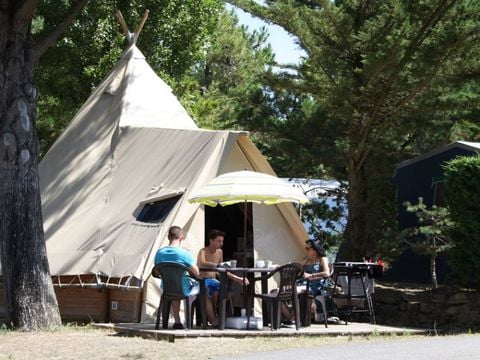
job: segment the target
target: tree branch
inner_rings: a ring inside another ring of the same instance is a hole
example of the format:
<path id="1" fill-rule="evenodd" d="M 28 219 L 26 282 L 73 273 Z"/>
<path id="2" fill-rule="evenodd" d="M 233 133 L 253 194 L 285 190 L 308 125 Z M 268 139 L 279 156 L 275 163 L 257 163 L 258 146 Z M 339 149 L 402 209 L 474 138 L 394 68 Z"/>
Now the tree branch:
<path id="1" fill-rule="evenodd" d="M 367 143 L 374 124 L 378 118 L 386 97 L 393 86 L 397 75 L 411 59 L 414 54 L 425 40 L 432 30 L 456 0 L 445 0 L 435 9 L 422 25 L 420 30 L 415 37 L 383 86 L 380 95 L 368 115 L 367 120 L 362 129 L 360 137 L 359 146 Z M 411 100 L 419 92 L 426 87 L 433 76 L 425 76 L 417 88 L 419 91 L 412 91 L 398 103 L 396 105 L 391 115 L 397 113 L 400 108 Z M 360 163 L 364 164 L 370 150 L 366 149 L 361 157 Z M 435 75 L 439 65 L 447 56 L 442 56 L 431 74 Z M 386 127 L 383 123 L 379 131 L 376 135 L 377 139 Z"/>
<path id="2" fill-rule="evenodd" d="M 268 22 L 272 22 L 274 21 L 268 18 L 265 10 L 268 9 L 264 6 L 260 5 L 254 1 L 252 0 L 227 0 L 226 2 L 252 15 Z"/>
<path id="3" fill-rule="evenodd" d="M 49 34 L 48 34 L 37 42 L 35 49 L 36 51 L 37 61 L 46 51 L 60 36 L 70 25 L 84 7 L 88 0 L 78 0 L 74 2 L 69 11 L 64 17 L 57 27 Z"/>
<path id="4" fill-rule="evenodd" d="M 372 123 L 376 121 L 378 114 L 387 94 L 388 94 L 392 87 L 398 74 L 412 58 L 412 57 L 444 15 L 453 5 L 458 0 L 444 0 L 435 8 L 422 24 L 415 37 L 411 42 L 409 47 L 408 47 L 400 60 L 397 64 L 382 88 L 382 90 L 369 115 L 369 122 Z"/>
<path id="5" fill-rule="evenodd" d="M 444 51 L 443 56 L 439 57 L 432 67 L 432 69 L 429 74 L 426 74 L 422 81 L 421 81 L 408 93 L 396 103 L 394 104 L 391 112 L 384 114 L 383 118 L 392 118 L 396 116 L 401 110 L 404 106 L 408 104 L 411 100 L 419 94 L 423 92 L 438 74 L 440 68 L 448 58 L 450 58 L 455 51 L 461 44 L 460 40 L 464 40 L 468 38 L 473 37 L 477 34 L 477 29 L 474 29 L 464 34 L 454 43 L 453 43 Z M 386 128 L 386 123 L 383 119 L 383 123 L 378 132 L 375 140 L 381 136 L 384 132 Z"/>
<path id="6" fill-rule="evenodd" d="M 25 23 L 30 24 L 31 21 L 33 17 L 33 14 L 38 5 L 38 0 L 26 0 L 22 5 L 17 12 L 15 18 L 16 22 L 24 24 Z"/>
<path id="7" fill-rule="evenodd" d="M 280 6 L 261 5 L 252 0 L 227 0 L 226 2 L 268 23 L 280 26 L 288 33 L 296 37 L 299 44 L 307 53 L 311 52 L 307 44 L 303 40 L 304 36 L 302 36 L 301 29 L 296 25 L 298 22 L 303 20 L 296 11 L 287 11 L 290 6 Z M 316 12 L 316 10 L 309 9 L 312 11 Z"/>

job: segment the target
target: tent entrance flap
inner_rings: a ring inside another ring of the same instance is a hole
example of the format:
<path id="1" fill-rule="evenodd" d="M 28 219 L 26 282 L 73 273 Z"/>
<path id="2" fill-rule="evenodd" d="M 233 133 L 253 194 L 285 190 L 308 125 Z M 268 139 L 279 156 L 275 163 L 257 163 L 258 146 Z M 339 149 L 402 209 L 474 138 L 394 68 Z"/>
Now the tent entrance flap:
<path id="1" fill-rule="evenodd" d="M 224 260 L 236 259 L 239 266 L 253 266 L 254 261 L 253 256 L 253 249 L 254 245 L 252 219 L 252 203 L 240 203 L 221 207 L 219 204 L 215 207 L 205 206 L 205 245 L 208 245 L 208 231 L 211 229 L 217 229 L 226 232 L 223 249 Z M 246 239 L 244 239 L 244 234 L 245 218 L 246 220 Z M 245 217 L 245 208 L 247 212 Z"/>

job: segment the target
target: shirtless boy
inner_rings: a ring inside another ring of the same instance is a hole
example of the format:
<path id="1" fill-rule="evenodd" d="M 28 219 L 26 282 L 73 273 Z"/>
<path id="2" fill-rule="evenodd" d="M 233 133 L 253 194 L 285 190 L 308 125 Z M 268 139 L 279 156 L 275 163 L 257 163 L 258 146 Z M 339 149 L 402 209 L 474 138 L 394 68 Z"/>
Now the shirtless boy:
<path id="1" fill-rule="evenodd" d="M 225 235 L 225 232 L 215 229 L 211 229 L 208 234 L 208 238 L 209 242 L 208 245 L 200 250 L 197 257 L 197 267 L 216 267 L 223 262 L 223 253 L 222 249 Z M 213 314 L 217 304 L 220 287 L 220 282 L 216 278 L 216 272 L 213 271 L 209 272 L 200 272 L 200 274 L 205 280 L 206 286 L 208 290 L 208 297 L 212 300 L 207 302 L 207 313 Z M 240 277 L 232 273 L 228 272 L 227 274 L 228 278 L 235 282 L 246 286 L 249 284 L 248 279 Z"/>

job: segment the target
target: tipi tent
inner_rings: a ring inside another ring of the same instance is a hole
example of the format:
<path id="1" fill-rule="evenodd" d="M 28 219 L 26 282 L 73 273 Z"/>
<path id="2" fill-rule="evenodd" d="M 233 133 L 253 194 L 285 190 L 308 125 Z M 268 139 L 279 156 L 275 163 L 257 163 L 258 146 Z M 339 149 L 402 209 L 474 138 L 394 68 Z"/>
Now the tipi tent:
<path id="1" fill-rule="evenodd" d="M 244 132 L 200 130 L 166 85 L 147 64 L 143 55 L 133 43 L 124 53 L 112 71 L 93 93 L 73 119 L 68 127 L 46 155 L 39 166 L 45 234 L 50 266 L 63 318 L 117 321 L 151 321 L 157 308 L 159 297 L 158 281 L 150 277 L 155 251 L 167 243 L 166 233 L 171 224 L 183 227 L 187 235 L 185 244 L 195 255 L 203 245 L 206 226 L 221 226 L 234 236 L 229 239 L 230 255 L 235 256 L 252 248 L 252 258 L 267 258 L 279 263 L 301 259 L 306 232 L 292 204 L 266 205 L 251 205 L 251 239 L 236 238 L 234 210 L 216 208 L 206 209 L 203 205 L 191 204 L 186 200 L 209 180 L 222 173 L 245 169 L 274 174 L 273 170 Z M 242 228 L 241 212 L 237 221 Z M 224 223 L 217 222 L 226 214 Z"/>

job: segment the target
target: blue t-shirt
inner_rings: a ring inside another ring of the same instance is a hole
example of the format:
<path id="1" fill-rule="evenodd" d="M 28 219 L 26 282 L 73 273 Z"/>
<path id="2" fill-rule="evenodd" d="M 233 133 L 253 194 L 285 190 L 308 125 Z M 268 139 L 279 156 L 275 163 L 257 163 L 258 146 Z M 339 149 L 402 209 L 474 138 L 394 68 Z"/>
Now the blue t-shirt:
<path id="1" fill-rule="evenodd" d="M 190 267 L 196 263 L 192 255 L 187 251 L 177 246 L 167 246 L 158 250 L 155 257 L 155 265 L 162 262 L 175 262 Z M 193 279 L 187 276 L 187 273 L 185 273 L 182 280 L 183 293 L 187 295 L 192 294 L 192 289 L 199 284 Z"/>

